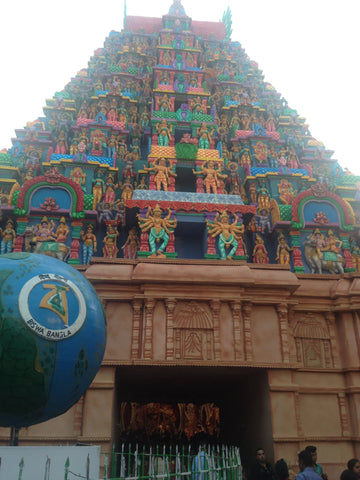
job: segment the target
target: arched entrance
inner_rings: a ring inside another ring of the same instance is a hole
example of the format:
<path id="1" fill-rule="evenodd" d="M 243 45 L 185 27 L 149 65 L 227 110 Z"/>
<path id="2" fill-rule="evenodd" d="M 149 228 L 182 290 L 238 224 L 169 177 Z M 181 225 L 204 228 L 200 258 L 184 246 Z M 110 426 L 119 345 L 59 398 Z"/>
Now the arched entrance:
<path id="1" fill-rule="evenodd" d="M 255 449 L 260 446 L 266 449 L 269 459 L 273 456 L 271 413 L 267 370 L 243 367 L 159 366 L 122 366 L 117 368 L 115 411 L 117 428 L 115 434 L 115 442 L 117 446 L 124 442 L 158 444 L 179 444 L 190 443 L 196 447 L 199 443 L 234 445 L 240 447 L 242 462 L 246 466 L 253 462 Z M 218 423 L 215 417 L 218 413 Z"/>

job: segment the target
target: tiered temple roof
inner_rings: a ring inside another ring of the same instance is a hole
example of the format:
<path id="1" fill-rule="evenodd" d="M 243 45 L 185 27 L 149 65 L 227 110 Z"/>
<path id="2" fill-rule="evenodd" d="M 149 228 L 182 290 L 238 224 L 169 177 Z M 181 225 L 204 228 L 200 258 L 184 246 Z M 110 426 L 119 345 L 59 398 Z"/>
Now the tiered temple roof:
<path id="1" fill-rule="evenodd" d="M 192 21 L 179 1 L 175 0 L 163 18 L 127 17 L 124 30 L 110 33 L 102 48 L 95 51 L 86 69 L 82 70 L 44 106 L 44 117 L 27 123 L 26 128 L 16 130 L 12 148 L 0 154 L 0 191 L 2 231 L 1 254 L 13 251 L 34 251 L 54 255 L 74 265 L 86 264 L 101 257 L 113 262 L 138 258 L 199 259 L 287 265 L 295 272 L 336 273 L 359 270 L 360 179 L 344 170 L 321 142 L 312 137 L 305 119 L 298 114 L 264 77 L 256 62 L 250 59 L 241 44 L 228 38 L 226 25 L 222 22 Z"/>

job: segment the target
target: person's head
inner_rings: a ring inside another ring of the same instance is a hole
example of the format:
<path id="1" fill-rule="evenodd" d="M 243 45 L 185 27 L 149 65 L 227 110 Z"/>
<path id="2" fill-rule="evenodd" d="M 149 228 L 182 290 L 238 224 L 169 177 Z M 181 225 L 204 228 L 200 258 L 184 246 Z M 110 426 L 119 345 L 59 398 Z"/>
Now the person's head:
<path id="1" fill-rule="evenodd" d="M 353 472 L 359 477 L 360 477 L 360 462 L 358 459 L 354 458 L 348 461 L 347 466 L 348 470 L 352 471 Z"/>
<path id="2" fill-rule="evenodd" d="M 281 480 L 285 480 L 289 478 L 289 472 L 287 464 L 285 460 L 283 459 L 279 459 L 275 464 L 274 469 L 278 479 Z"/>
<path id="3" fill-rule="evenodd" d="M 266 457 L 264 449 L 261 447 L 260 447 L 256 449 L 256 458 L 257 462 L 264 464 L 266 461 Z"/>
<path id="4" fill-rule="evenodd" d="M 298 454 L 298 459 L 300 470 L 303 471 L 304 469 L 308 467 L 312 467 L 313 464 L 313 460 L 311 452 L 309 450 L 305 449 Z"/>
<path id="5" fill-rule="evenodd" d="M 358 477 L 353 470 L 347 469 L 342 472 L 340 476 L 340 480 L 358 480 Z"/>
<path id="6" fill-rule="evenodd" d="M 307 446 L 305 450 L 307 451 L 311 454 L 312 458 L 313 464 L 316 464 L 317 460 L 317 448 L 314 446 L 310 445 L 308 446 Z M 320 235 L 320 232 L 319 233 Z"/>

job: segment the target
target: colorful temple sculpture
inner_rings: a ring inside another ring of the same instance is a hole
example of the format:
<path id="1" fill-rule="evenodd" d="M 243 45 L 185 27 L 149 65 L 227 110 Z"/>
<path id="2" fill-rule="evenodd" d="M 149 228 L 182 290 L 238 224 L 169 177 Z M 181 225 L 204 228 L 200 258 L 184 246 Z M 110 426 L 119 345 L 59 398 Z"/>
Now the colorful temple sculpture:
<path id="1" fill-rule="evenodd" d="M 0 154 L 1 184 L 1 209 L 5 219 L 13 223 L 3 229 L 1 252 L 30 250 L 49 252 L 73 265 L 89 264 L 92 257 L 133 259 L 159 255 L 169 258 L 238 260 L 254 263 L 287 264 L 293 272 L 334 273 L 358 271 L 360 179 L 343 170 L 323 144 L 312 137 L 304 118 L 299 116 L 264 78 L 256 63 L 251 61 L 240 44 L 226 37 L 225 23 L 213 26 L 215 30 L 205 37 L 200 27 L 188 17 L 178 5 L 159 21 L 142 25 L 138 17 L 127 17 L 127 28 L 121 33 L 111 32 L 103 47 L 95 52 L 87 68 L 79 72 L 65 87 L 45 103 L 44 117 L 28 123 L 24 129 L 17 130 L 11 150 Z M 218 234 L 214 235 L 209 225 L 219 213 Z M 61 224 L 65 234 L 55 233 Z M 133 246 L 130 253 L 127 247 L 131 240 Z M 166 222 L 174 226 L 167 232 Z M 36 235 L 37 224 L 42 226 Z"/>
<path id="2" fill-rule="evenodd" d="M 87 66 L 45 104 L 44 115 L 16 131 L 11 150 L 0 152 L 1 253 L 31 251 L 54 256 L 84 272 L 101 296 L 107 311 L 109 338 L 102 370 L 83 400 L 57 426 L 60 439 L 100 443 L 105 451 L 130 433 L 143 440 L 151 430 L 163 438 L 194 438 L 196 432 L 240 444 L 245 460 L 251 461 L 252 448 L 262 445 L 277 458 L 289 458 L 295 465 L 297 449 L 315 442 L 328 470 L 338 473 L 342 459 L 360 455 L 359 360 L 360 178 L 343 169 L 325 146 L 311 135 L 309 125 L 265 79 L 256 62 L 251 60 L 240 43 L 230 40 L 226 23 L 193 21 L 176 0 L 162 18 L 126 17 L 124 31 L 110 33 L 103 47 L 95 51 Z M 52 429 L 35 427 L 19 436 L 28 442 L 55 441 Z M 153 427 L 148 413 L 161 411 L 167 420 Z M 181 377 L 168 396 L 165 391 L 175 375 Z"/>

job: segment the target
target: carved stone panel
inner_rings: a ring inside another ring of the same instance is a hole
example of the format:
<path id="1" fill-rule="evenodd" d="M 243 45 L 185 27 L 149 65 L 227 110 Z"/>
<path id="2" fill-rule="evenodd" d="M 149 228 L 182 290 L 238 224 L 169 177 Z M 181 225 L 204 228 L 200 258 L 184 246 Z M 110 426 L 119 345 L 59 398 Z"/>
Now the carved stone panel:
<path id="1" fill-rule="evenodd" d="M 214 357 L 214 324 L 212 314 L 207 305 L 193 301 L 188 303 L 179 303 L 175 309 L 174 318 L 175 352 L 176 359 L 202 360 L 212 360 Z"/>
<path id="2" fill-rule="evenodd" d="M 294 335 L 296 347 L 297 361 L 301 362 L 305 367 L 314 368 L 325 368 L 333 366 L 333 360 L 331 352 L 330 333 L 325 320 L 320 315 L 316 316 L 312 313 L 308 313 L 299 319 L 296 324 L 294 330 Z"/>

